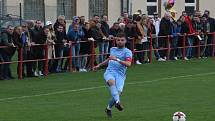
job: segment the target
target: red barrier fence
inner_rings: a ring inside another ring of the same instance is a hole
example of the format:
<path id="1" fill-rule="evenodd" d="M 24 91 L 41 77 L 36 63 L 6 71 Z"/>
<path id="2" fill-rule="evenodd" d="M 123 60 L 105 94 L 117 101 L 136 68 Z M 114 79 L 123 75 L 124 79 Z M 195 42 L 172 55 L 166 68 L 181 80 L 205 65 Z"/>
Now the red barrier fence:
<path id="1" fill-rule="evenodd" d="M 150 56 L 149 57 L 149 62 L 152 63 L 153 59 L 153 51 L 157 51 L 164 50 L 166 51 L 167 59 L 168 61 L 170 58 L 170 56 L 171 50 L 176 49 L 181 49 L 182 56 L 183 60 L 186 56 L 186 49 L 189 48 L 197 48 L 197 57 L 198 59 L 201 55 L 201 47 L 211 47 L 212 49 L 212 56 L 214 56 L 215 50 L 215 33 L 204 33 L 199 34 L 192 34 L 178 35 L 179 39 L 180 37 L 179 42 L 183 43 L 180 45 L 182 46 L 177 46 L 177 48 L 171 48 L 171 44 L 173 36 L 167 35 L 169 36 L 159 36 L 157 41 L 161 41 L 159 39 L 162 38 L 166 38 L 167 46 L 164 48 L 153 48 L 153 38 L 152 34 L 150 34 L 149 39 L 149 49 L 147 50 L 143 48 L 143 50 L 137 51 L 135 48 L 135 39 L 131 39 L 129 40 L 131 44 L 130 47 L 133 54 L 135 56 L 136 52 L 137 53 L 149 52 Z M 23 79 L 23 64 L 29 62 L 44 61 L 44 75 L 47 76 L 49 72 L 49 60 L 67 59 L 69 60 L 69 64 L 68 69 L 71 73 L 73 71 L 73 67 L 72 62 L 73 58 L 89 57 L 90 59 L 90 63 L 91 69 L 93 69 L 96 59 L 97 56 L 102 55 L 107 55 L 110 53 L 106 53 L 96 54 L 95 51 L 95 41 L 91 41 L 91 46 L 89 49 L 91 50 L 91 54 L 87 55 L 76 56 L 72 55 L 72 50 L 71 46 L 74 44 L 72 42 L 69 48 L 69 56 L 66 57 L 54 58 L 49 59 L 48 56 L 48 46 L 47 44 L 43 44 L 31 45 L 34 46 L 38 46 L 43 47 L 43 48 L 45 51 L 45 55 L 43 59 L 31 60 L 24 60 L 23 57 L 23 48 L 18 48 L 18 61 L 6 62 L 0 62 L 0 65 L 5 64 L 9 64 L 18 63 L 18 77 L 19 79 Z M 211 43 L 207 43 L 203 45 L 201 45 L 200 40 L 198 40 L 196 45 L 194 46 L 187 46 L 187 38 L 192 36 L 197 38 L 197 35 L 211 35 L 212 37 Z M 112 41 L 112 46 L 114 46 L 116 45 L 115 40 Z M 6 48 L 8 47 L 2 46 L 0 46 L 0 50 L 2 48 Z M 80 43 L 84 43 L 86 42 L 82 42 Z"/>

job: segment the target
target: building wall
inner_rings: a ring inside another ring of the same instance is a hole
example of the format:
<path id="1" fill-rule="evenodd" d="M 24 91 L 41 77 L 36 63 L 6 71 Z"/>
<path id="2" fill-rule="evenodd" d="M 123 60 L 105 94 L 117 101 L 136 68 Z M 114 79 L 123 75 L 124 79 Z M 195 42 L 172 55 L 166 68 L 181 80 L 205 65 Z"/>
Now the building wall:
<path id="1" fill-rule="evenodd" d="M 46 18 L 46 20 L 49 21 L 55 22 L 57 17 L 57 6 L 56 8 L 57 4 L 57 0 L 45 0 L 46 9 L 45 7 L 46 11 L 46 14 L 45 12 Z"/>
<path id="2" fill-rule="evenodd" d="M 172 8 L 175 9 L 177 12 L 176 18 L 179 18 L 181 14 L 185 9 L 185 4 L 184 0 L 177 0 L 175 6 Z M 161 5 L 161 17 L 163 17 L 166 11 L 163 5 L 163 0 L 162 0 Z"/>
<path id="3" fill-rule="evenodd" d="M 110 24 L 114 23 L 120 15 L 121 9 L 121 0 L 108 0 L 108 12 L 109 20 Z M 54 22 L 56 20 L 57 16 L 57 0 L 45 0 L 46 8 L 46 20 L 50 20 Z M 76 14 L 79 15 L 85 15 L 87 20 L 89 17 L 89 4 L 88 0 L 77 0 L 76 5 L 77 5 Z M 19 15 L 19 4 L 21 1 L 22 5 L 24 0 L 6 0 L 7 12 L 9 14 Z M 132 4 L 132 11 L 133 15 L 139 9 L 143 11 L 143 13 L 147 13 L 147 0 L 130 0 L 130 1 Z M 214 17 L 215 17 L 215 9 L 213 4 L 209 4 L 214 2 L 214 0 L 199 0 L 200 5 L 199 7 L 202 12 L 206 9 L 210 10 L 211 12 L 211 16 Z M 175 5 L 174 8 L 177 12 L 177 19 L 185 9 L 185 1 L 183 0 L 177 0 Z M 165 10 L 163 6 L 163 0 L 161 0 L 161 16 L 163 16 L 165 12 Z"/>
<path id="4" fill-rule="evenodd" d="M 147 5 L 146 7 L 147 3 L 147 0 L 131 0 L 132 4 L 132 11 L 133 15 L 137 10 L 142 10 L 144 14 L 145 13 L 146 15 L 147 11 Z"/>
<path id="5" fill-rule="evenodd" d="M 85 16 L 86 19 L 90 18 L 89 17 L 89 6 L 88 8 L 89 4 L 88 0 L 77 0 L 77 15 L 79 15 L 83 16 L 81 15 Z"/>
<path id="6" fill-rule="evenodd" d="M 119 17 L 120 17 L 121 7 L 120 0 L 108 0 L 108 10 L 109 24 L 111 25 L 115 22 L 116 22 Z"/>
<path id="7" fill-rule="evenodd" d="M 200 11 L 204 12 L 205 9 L 209 10 L 211 15 L 211 17 L 215 17 L 215 10 L 214 3 L 215 1 L 213 0 L 201 0 L 199 1 L 200 3 Z"/>

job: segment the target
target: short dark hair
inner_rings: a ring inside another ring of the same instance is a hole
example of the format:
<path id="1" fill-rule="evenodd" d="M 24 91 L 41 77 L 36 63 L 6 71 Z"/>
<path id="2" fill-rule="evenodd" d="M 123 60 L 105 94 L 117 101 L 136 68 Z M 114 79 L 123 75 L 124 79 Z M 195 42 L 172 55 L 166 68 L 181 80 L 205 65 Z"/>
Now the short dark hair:
<path id="1" fill-rule="evenodd" d="M 118 35 L 116 36 L 121 38 L 122 37 L 126 37 L 125 33 L 121 32 L 117 34 Z"/>
<path id="2" fill-rule="evenodd" d="M 205 10 L 206 13 L 207 11 L 210 15 L 210 11 L 209 10 Z"/>
<path id="3" fill-rule="evenodd" d="M 92 16 L 95 17 L 97 16 L 98 17 L 100 16 L 96 14 Z"/>
<path id="4" fill-rule="evenodd" d="M 14 26 L 11 25 L 8 25 L 7 28 L 8 29 Z"/>

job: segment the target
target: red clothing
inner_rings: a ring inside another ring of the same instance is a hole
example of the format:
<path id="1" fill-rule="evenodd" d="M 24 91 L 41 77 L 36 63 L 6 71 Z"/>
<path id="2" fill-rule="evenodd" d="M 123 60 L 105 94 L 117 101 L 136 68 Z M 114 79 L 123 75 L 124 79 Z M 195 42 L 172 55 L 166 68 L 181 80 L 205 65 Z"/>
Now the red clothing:
<path id="1" fill-rule="evenodd" d="M 189 26 L 189 34 L 191 34 L 195 33 L 195 30 L 194 30 L 192 22 L 189 16 L 186 16 L 185 19 L 186 24 Z"/>

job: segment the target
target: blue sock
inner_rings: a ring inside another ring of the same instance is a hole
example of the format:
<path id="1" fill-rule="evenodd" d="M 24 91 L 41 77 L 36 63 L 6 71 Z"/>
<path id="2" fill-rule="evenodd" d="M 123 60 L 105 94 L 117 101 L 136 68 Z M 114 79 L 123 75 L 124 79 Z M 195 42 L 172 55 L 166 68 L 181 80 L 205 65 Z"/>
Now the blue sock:
<path id="1" fill-rule="evenodd" d="M 107 108 L 109 110 L 111 110 L 115 103 L 115 102 L 114 98 L 110 98 L 112 99 L 110 100 Z"/>
<path id="2" fill-rule="evenodd" d="M 115 85 L 111 85 L 113 86 L 109 86 L 109 87 L 112 97 L 116 103 L 120 102 L 119 92 L 118 91 Z"/>

